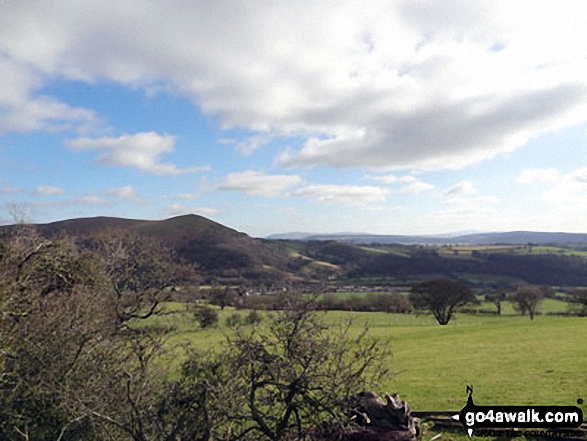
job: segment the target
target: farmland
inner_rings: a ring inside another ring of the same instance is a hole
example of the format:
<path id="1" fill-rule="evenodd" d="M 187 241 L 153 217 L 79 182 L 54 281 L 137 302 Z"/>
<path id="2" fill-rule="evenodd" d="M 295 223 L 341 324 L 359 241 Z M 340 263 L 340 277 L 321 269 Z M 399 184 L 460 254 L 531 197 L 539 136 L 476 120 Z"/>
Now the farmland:
<path id="1" fill-rule="evenodd" d="M 586 318 L 542 315 L 531 321 L 526 317 L 509 315 L 512 306 L 504 305 L 504 314 L 500 317 L 488 315 L 459 314 L 446 326 L 439 326 L 431 315 L 346 312 L 332 311 L 320 313 L 328 324 L 336 327 L 348 320 L 352 321 L 352 331 L 358 334 L 368 323 L 371 336 L 391 348 L 392 356 L 388 361 L 393 374 L 379 386 L 380 392 L 396 391 L 417 410 L 458 410 L 464 405 L 466 385 L 471 384 L 475 386 L 475 398 L 478 403 L 497 404 L 573 405 L 577 399 L 586 395 L 587 374 L 585 370 L 587 355 L 584 350 Z M 170 327 L 173 331 L 166 337 L 169 346 L 187 342 L 200 348 L 208 349 L 218 347 L 232 331 L 225 324 L 226 318 L 236 312 L 230 308 L 220 311 L 219 327 L 200 330 L 183 305 L 169 304 L 165 307 L 170 314 L 150 319 L 149 325 Z M 552 300 L 547 309 L 555 310 L 560 307 L 559 302 Z M 247 311 L 235 311 L 244 315 Z M 258 327 L 263 330 L 263 321 Z"/>

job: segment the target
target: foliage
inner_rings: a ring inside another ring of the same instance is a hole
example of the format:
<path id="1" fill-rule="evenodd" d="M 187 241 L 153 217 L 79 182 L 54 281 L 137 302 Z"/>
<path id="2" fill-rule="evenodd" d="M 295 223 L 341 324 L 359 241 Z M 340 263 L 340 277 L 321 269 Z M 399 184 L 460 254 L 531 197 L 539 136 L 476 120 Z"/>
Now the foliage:
<path id="1" fill-rule="evenodd" d="M 583 315 L 587 315 L 587 289 L 575 289 L 569 293 L 569 302 L 575 305 L 579 311 L 579 313 Z"/>
<path id="2" fill-rule="evenodd" d="M 202 328 L 206 328 L 214 326 L 218 323 L 219 319 L 217 310 L 209 306 L 203 305 L 197 305 L 193 310 L 193 315 L 195 319 L 199 323 Z"/>
<path id="3" fill-rule="evenodd" d="M 234 306 L 237 295 L 235 291 L 230 289 L 226 287 L 221 288 L 217 286 L 213 286 L 210 291 L 209 296 L 208 294 L 210 304 L 217 306 L 222 310 L 227 306 Z"/>
<path id="4" fill-rule="evenodd" d="M 335 294 L 331 294 L 324 296 L 318 305 L 320 309 L 329 310 L 337 310 L 360 311 L 373 312 L 378 311 L 392 313 L 406 313 L 411 312 L 413 308 L 411 302 L 407 297 L 397 293 L 369 293 L 363 296 L 353 295 L 347 298 L 341 298 Z"/>
<path id="5" fill-rule="evenodd" d="M 229 340 L 227 349 L 222 355 L 229 377 L 215 391 L 215 399 L 222 402 L 223 406 L 211 404 L 212 409 L 228 407 L 214 430 L 219 438 L 225 439 L 229 430 L 236 439 L 258 440 L 262 439 L 277 440 L 289 439 L 293 436 L 302 439 L 320 423 L 328 421 L 344 425 L 348 422 L 349 398 L 389 372 L 381 363 L 387 352 L 375 342 L 367 338 L 365 331 L 356 337 L 351 336 L 348 325 L 337 332 L 328 328 L 311 308 L 299 299 L 291 302 L 287 308 L 272 315 L 267 326 L 267 332 L 238 328 Z"/>
<path id="6" fill-rule="evenodd" d="M 475 297 L 467 286 L 460 282 L 447 279 L 435 279 L 422 282 L 413 285 L 410 294 L 410 299 L 415 308 L 424 309 L 428 309 L 433 313 L 439 324 L 444 325 L 448 324 L 456 308 L 465 304 L 475 301 Z"/>
<path id="7" fill-rule="evenodd" d="M 99 256 L 116 300 L 117 315 L 120 325 L 135 319 L 144 319 L 154 314 L 161 300 L 179 283 L 189 280 L 190 268 L 176 264 L 172 250 L 171 251 L 155 240 L 135 234 L 105 233 L 95 237 L 81 241 L 81 245 Z"/>
<path id="8" fill-rule="evenodd" d="M 537 287 L 525 286 L 520 288 L 514 293 L 510 297 L 515 309 L 523 316 L 525 316 L 527 312 L 531 320 L 533 320 L 539 304 L 544 298 L 543 290 Z"/>
<path id="9" fill-rule="evenodd" d="M 255 325 L 261 322 L 263 318 L 263 316 L 256 310 L 252 310 L 245 316 L 244 320 L 244 324 L 249 325 Z"/>
<path id="10" fill-rule="evenodd" d="M 233 313 L 227 317 L 225 322 L 228 327 L 236 327 L 241 325 L 243 321 L 241 315 L 237 313 Z"/>
<path id="11" fill-rule="evenodd" d="M 125 298 L 117 295 L 116 289 L 123 290 L 120 277 L 111 268 L 141 268 L 119 247 L 126 264 L 120 266 L 114 254 L 107 263 L 99 252 L 78 247 L 72 241 L 41 238 L 34 230 L 22 227 L 4 243 L 0 263 L 0 370 L 0 439 L 70 440 L 129 439 L 137 440 L 162 439 L 154 413 L 158 401 L 165 396 L 165 373 L 155 373 L 153 363 L 161 348 L 160 341 L 146 333 L 128 326 L 130 319 L 121 320 L 120 311 L 141 311 L 141 296 Z M 152 268 L 157 269 L 157 255 L 151 253 Z"/>
<path id="12" fill-rule="evenodd" d="M 501 315 L 502 304 L 506 299 L 507 298 L 507 294 L 503 291 L 499 290 L 500 291 L 491 291 L 486 293 L 485 296 L 485 301 L 492 303 L 496 306 L 496 313 L 497 315 Z"/>

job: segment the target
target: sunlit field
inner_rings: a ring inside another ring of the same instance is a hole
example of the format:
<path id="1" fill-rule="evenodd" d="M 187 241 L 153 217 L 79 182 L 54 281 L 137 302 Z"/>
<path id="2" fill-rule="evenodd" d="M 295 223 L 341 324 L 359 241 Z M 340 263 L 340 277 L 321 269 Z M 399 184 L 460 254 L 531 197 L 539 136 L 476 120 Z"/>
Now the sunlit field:
<path id="1" fill-rule="evenodd" d="M 458 410 L 464 406 L 466 399 L 466 385 L 473 385 L 476 404 L 523 405 L 575 405 L 578 398 L 587 398 L 587 353 L 584 348 L 587 337 L 587 318 L 539 315 L 533 320 L 511 314 L 511 306 L 504 304 L 504 315 L 500 317 L 487 314 L 457 314 L 447 326 L 439 326 L 431 315 L 348 312 L 334 311 L 320 312 L 325 322 L 334 327 L 339 326 L 351 319 L 353 332 L 358 335 L 368 324 L 370 335 L 391 349 L 392 354 L 387 362 L 393 373 L 378 386 L 378 392 L 397 392 L 416 410 Z M 173 349 L 187 343 L 204 350 L 212 350 L 223 344 L 232 331 L 225 320 L 232 314 L 246 315 L 249 311 L 236 311 L 230 307 L 220 312 L 219 325 L 210 329 L 201 329 L 183 304 L 165 304 L 166 315 L 152 318 L 144 325 L 167 329 L 166 344 Z M 562 302 L 552 301 L 543 305 L 544 312 L 560 309 Z M 258 326 L 262 332 L 266 324 L 262 321 Z M 182 358 L 178 356 L 173 362 L 179 364 Z"/>

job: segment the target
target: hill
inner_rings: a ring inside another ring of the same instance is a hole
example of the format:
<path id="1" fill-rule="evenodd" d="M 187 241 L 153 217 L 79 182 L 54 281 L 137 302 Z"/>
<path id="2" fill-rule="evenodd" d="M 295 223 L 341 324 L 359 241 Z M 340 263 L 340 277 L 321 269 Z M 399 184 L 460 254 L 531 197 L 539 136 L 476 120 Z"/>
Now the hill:
<path id="1" fill-rule="evenodd" d="M 587 245 L 587 234 L 575 233 L 518 231 L 504 232 L 465 234 L 452 236 L 440 235 L 435 236 L 421 235 L 382 235 L 359 233 L 320 234 L 308 233 L 297 233 L 275 234 L 267 238 L 271 239 L 313 241 L 335 241 L 348 243 L 368 245 L 373 244 L 431 245 L 523 245 L 527 244 L 563 246 L 576 245 Z"/>
<path id="2" fill-rule="evenodd" d="M 198 215 L 185 215 L 159 221 L 100 217 L 73 219 L 34 226 L 42 235 L 48 237 L 68 236 L 78 238 L 91 238 L 109 232 L 137 235 L 155 239 L 174 251 L 180 261 L 196 264 L 205 284 L 220 283 L 233 286 L 283 286 L 300 282 L 308 287 L 308 282 L 318 282 L 315 286 L 333 285 L 359 280 L 363 283 L 390 283 L 404 286 L 414 281 L 441 275 L 466 281 L 475 285 L 511 285 L 522 281 L 533 284 L 577 286 L 587 286 L 587 234 L 524 232 L 469 234 L 456 237 L 384 236 L 346 233 L 339 235 L 311 236 L 302 240 L 274 240 L 253 238 L 245 234 Z M 9 231 L 15 226 L 3 226 L 0 231 Z"/>
<path id="3" fill-rule="evenodd" d="M 205 274 L 221 277 L 243 277 L 250 280 L 262 279 L 266 282 L 289 276 L 286 271 L 288 256 L 267 240 L 253 238 L 201 216 L 191 214 L 158 221 L 103 217 L 82 218 L 65 220 L 46 224 L 37 224 L 33 225 L 41 235 L 49 238 L 63 236 L 70 236 L 78 238 L 89 237 L 109 232 L 114 233 L 132 233 L 156 239 L 165 246 L 175 251 L 181 260 L 197 264 L 200 270 Z M 0 228 L 8 232 L 13 226 L 5 226 Z"/>

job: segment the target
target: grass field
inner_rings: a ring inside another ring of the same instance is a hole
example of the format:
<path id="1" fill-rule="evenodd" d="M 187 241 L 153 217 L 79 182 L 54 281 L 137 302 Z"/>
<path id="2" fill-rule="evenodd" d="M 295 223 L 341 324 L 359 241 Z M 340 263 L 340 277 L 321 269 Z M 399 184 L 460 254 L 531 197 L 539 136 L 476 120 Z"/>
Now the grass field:
<path id="1" fill-rule="evenodd" d="M 537 316 L 532 322 L 529 318 L 510 315 L 501 316 L 459 314 L 446 326 L 439 326 L 431 315 L 372 313 L 330 311 L 323 314 L 324 320 L 332 326 L 338 326 L 350 318 L 353 322 L 353 330 L 359 333 L 368 322 L 371 335 L 390 347 L 392 355 L 388 362 L 394 373 L 377 387 L 379 392 L 397 392 L 416 410 L 458 410 L 464 406 L 466 400 L 465 385 L 474 385 L 476 404 L 523 405 L 575 405 L 577 398 L 587 398 L 587 318 L 573 317 Z M 167 304 L 166 309 L 169 314 L 151 319 L 148 324 L 152 326 L 173 326 L 174 330 L 168 336 L 169 345 L 187 342 L 204 349 L 220 347 L 232 330 L 225 325 L 226 318 L 235 311 L 228 308 L 220 313 L 220 325 L 214 329 L 200 330 L 182 304 Z M 583 404 L 583 410 L 587 415 L 587 407 Z M 244 315 L 249 311 L 236 311 Z"/>
<path id="2" fill-rule="evenodd" d="M 472 252 L 477 251 L 487 253 L 512 253 L 525 255 L 532 254 L 530 255 L 550 254 L 563 255 L 587 256 L 587 251 L 582 251 L 568 247 L 542 246 L 518 245 L 457 245 L 453 246 L 444 246 L 438 247 L 439 253 L 444 256 L 463 257 L 471 257 Z"/>

